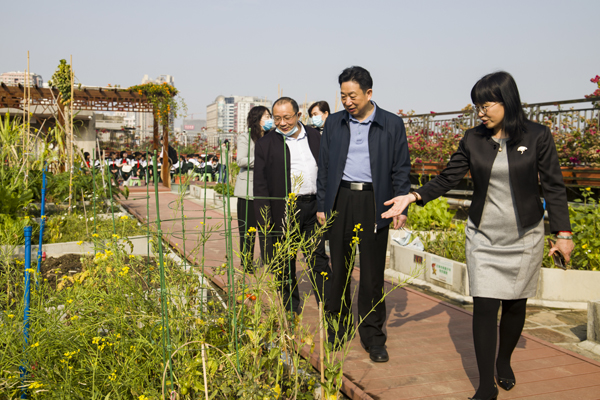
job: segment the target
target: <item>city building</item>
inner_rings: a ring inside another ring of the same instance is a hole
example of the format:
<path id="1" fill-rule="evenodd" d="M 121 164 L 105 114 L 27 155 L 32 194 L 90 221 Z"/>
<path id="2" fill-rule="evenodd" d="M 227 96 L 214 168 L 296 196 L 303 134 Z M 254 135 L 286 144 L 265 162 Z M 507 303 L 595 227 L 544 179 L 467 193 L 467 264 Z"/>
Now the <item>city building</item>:
<path id="1" fill-rule="evenodd" d="M 206 135 L 205 131 L 206 125 L 206 120 L 198 119 L 184 119 L 181 127 L 179 131 L 178 138 L 179 143 L 185 146 L 189 145 L 193 143 L 199 143 L 201 140 L 206 139 Z"/>
<path id="2" fill-rule="evenodd" d="M 24 86 L 26 85 L 27 72 L 17 71 L 13 71 L 11 72 L 7 72 L 0 74 L 0 81 L 8 86 L 16 86 L 20 84 Z M 37 74 L 29 72 L 29 82 L 31 86 L 43 87 L 43 81 L 41 76 Z"/>
<path id="3" fill-rule="evenodd" d="M 218 141 L 217 138 L 220 133 L 222 140 L 231 138 L 236 133 L 247 131 L 247 117 L 251 108 L 260 105 L 271 108 L 272 102 L 264 98 L 249 96 L 232 96 L 226 97 L 221 95 L 217 97 L 213 103 L 207 106 L 206 134 L 210 145 L 216 145 Z"/>

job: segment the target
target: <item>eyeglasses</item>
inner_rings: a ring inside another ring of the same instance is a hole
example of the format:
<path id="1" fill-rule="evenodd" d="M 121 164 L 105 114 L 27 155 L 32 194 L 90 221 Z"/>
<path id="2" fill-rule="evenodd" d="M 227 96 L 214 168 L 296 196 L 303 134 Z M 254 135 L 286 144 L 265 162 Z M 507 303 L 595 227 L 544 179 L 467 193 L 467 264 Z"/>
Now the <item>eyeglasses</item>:
<path id="1" fill-rule="evenodd" d="M 473 105 L 473 107 L 477 114 L 481 114 L 485 115 L 489 109 L 498 104 L 501 104 L 497 102 L 489 106 L 482 106 L 482 107 L 475 105 Z"/>
<path id="2" fill-rule="evenodd" d="M 295 115 L 282 116 L 284 117 L 276 116 L 274 116 L 273 119 L 276 124 L 280 122 L 281 122 L 282 118 L 287 123 L 293 122 L 293 121 L 297 114 L 293 114 Z"/>

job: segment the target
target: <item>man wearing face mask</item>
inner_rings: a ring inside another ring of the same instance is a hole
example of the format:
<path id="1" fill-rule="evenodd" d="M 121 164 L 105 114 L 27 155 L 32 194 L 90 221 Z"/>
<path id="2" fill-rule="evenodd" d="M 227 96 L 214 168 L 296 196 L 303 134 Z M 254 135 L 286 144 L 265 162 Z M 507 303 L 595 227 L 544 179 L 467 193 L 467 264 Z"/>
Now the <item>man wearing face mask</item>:
<path id="1" fill-rule="evenodd" d="M 380 217 L 390 206 L 384 206 L 387 194 L 407 194 L 410 189 L 410 161 L 406 134 L 403 121 L 400 117 L 384 110 L 371 101 L 373 81 L 368 71 L 360 67 L 351 67 L 344 70 L 339 77 L 341 99 L 345 110 L 331 115 L 327 120 L 321 142 L 317 187 L 318 211 L 317 217 L 322 224 L 334 210 L 337 214 L 328 232 L 333 274 L 331 293 L 327 295 L 330 306 L 327 310 L 334 318 L 340 317 L 340 329 L 335 333 L 330 332 L 329 342 L 345 341 L 349 328 L 353 326 L 349 281 L 353 266 L 348 267 L 345 262 L 351 258 L 351 237 L 358 235 L 360 242 L 360 275 L 358 297 L 359 326 L 358 331 L 363 345 L 373 362 L 387 362 L 389 358 L 385 345 L 386 336 L 383 330 L 386 314 L 383 292 L 384 275 L 389 228 L 391 222 L 396 230 L 406 222 L 406 215 L 400 215 L 391 220 Z"/>
<path id="2" fill-rule="evenodd" d="M 299 225 L 301 235 L 311 237 L 315 229 L 317 208 L 316 195 L 317 164 L 321 136 L 316 129 L 303 125 L 299 120 L 301 115 L 296 101 L 288 97 L 283 97 L 274 102 L 272 114 L 276 129 L 269 132 L 257 141 L 255 147 L 254 180 L 253 188 L 255 212 L 259 226 L 268 226 L 271 231 L 266 244 L 266 261 L 279 279 L 280 284 L 279 288 L 286 309 L 299 314 L 300 299 L 296 275 L 296 254 L 277 265 L 270 264 L 276 242 L 282 240 L 285 227 L 294 225 L 283 221 L 286 216 L 286 201 L 291 194 L 295 195 L 296 214 L 291 216 Z M 325 251 L 323 239 L 319 241 L 313 254 L 305 254 L 311 281 L 317 302 L 323 301 L 327 279 L 325 273 L 329 273 L 329 259 Z"/>
<path id="3" fill-rule="evenodd" d="M 314 103 L 309 107 L 308 112 L 310 118 L 310 122 L 322 135 L 324 125 L 326 120 L 330 113 L 330 107 L 326 101 L 319 101 Z"/>

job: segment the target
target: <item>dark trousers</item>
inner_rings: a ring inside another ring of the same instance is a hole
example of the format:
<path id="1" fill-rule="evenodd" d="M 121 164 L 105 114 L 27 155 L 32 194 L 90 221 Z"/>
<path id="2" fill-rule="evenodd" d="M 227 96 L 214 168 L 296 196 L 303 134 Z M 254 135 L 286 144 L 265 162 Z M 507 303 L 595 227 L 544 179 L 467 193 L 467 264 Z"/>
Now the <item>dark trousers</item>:
<path id="1" fill-rule="evenodd" d="M 332 273 L 329 264 L 329 258 L 326 253 L 323 238 L 317 238 L 318 243 L 312 254 L 308 254 L 303 251 L 307 264 L 308 274 L 317 302 L 323 301 L 326 307 L 325 295 L 328 291 Z M 299 313 L 300 309 L 300 297 L 296 272 L 296 251 L 293 256 L 284 259 L 271 267 L 278 281 L 278 289 L 282 295 L 284 304 L 287 310 Z M 305 238 L 309 238 L 314 235 L 315 230 L 317 206 L 316 200 L 305 202 L 297 200 L 296 218 L 301 234 Z M 276 251 L 275 243 L 283 241 L 283 237 L 280 233 L 267 236 L 266 247 L 267 262 L 269 263 Z"/>
<path id="2" fill-rule="evenodd" d="M 351 241 L 356 234 L 354 230 L 356 225 L 360 224 L 362 231 L 358 230 L 360 257 L 360 273 L 358 293 L 358 313 L 362 322 L 357 329 L 365 346 L 384 345 L 386 340 L 383 328 L 386 317 L 386 309 L 383 297 L 384 275 L 389 226 L 374 231 L 376 219 L 374 193 L 370 191 L 353 191 L 347 188 L 340 187 L 334 208 L 338 213 L 328 233 L 333 274 L 330 292 L 327 296 L 329 302 L 327 310 L 330 318 L 339 319 L 340 327 L 336 337 L 342 340 L 353 322 L 351 307 L 351 297 L 350 278 L 354 265 L 348 265 L 352 255 Z M 330 341 L 334 339 L 330 335 Z"/>
<path id="3" fill-rule="evenodd" d="M 256 235 L 258 234 L 259 230 L 254 208 L 253 200 L 248 200 L 238 196 L 237 209 L 240 246 L 239 250 L 242 258 L 242 264 L 247 271 L 252 271 L 253 269 L 254 252 Z M 261 252 L 264 247 L 264 238 L 262 234 L 260 234 Z M 252 233 L 247 233 L 247 229 L 252 227 L 257 231 Z"/>

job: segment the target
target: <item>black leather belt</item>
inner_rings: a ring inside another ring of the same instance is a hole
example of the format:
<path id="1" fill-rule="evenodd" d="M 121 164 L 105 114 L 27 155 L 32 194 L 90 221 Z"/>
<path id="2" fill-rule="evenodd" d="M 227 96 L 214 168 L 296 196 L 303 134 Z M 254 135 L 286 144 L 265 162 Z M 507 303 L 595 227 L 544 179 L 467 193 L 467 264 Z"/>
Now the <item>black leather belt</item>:
<path id="1" fill-rule="evenodd" d="M 355 182 L 351 182 L 342 180 L 340 185 L 342 186 L 340 187 L 348 188 L 354 191 L 372 191 L 373 187 L 372 183 Z"/>
<path id="2" fill-rule="evenodd" d="M 312 194 L 314 195 L 300 195 L 296 196 L 296 200 L 299 202 L 308 202 L 315 201 L 316 199 L 316 195 Z"/>

